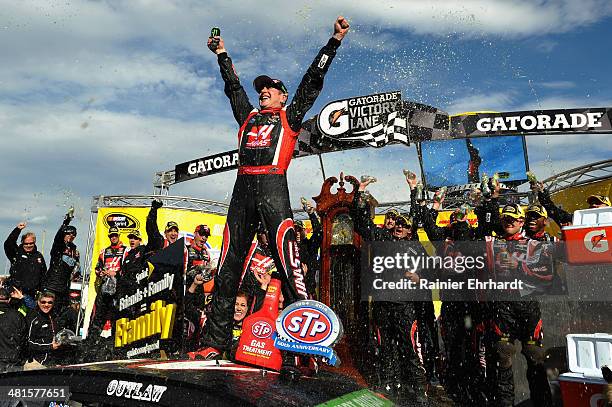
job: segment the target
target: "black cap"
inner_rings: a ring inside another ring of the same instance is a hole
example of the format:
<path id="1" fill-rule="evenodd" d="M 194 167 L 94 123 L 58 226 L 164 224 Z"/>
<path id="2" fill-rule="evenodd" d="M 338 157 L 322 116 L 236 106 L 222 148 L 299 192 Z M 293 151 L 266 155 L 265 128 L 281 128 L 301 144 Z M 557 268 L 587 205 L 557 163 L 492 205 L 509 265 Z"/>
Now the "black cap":
<path id="1" fill-rule="evenodd" d="M 112 235 L 119 235 L 119 231 L 118 227 L 114 226 L 111 226 L 108 230 L 108 236 L 110 237 Z"/>
<path id="2" fill-rule="evenodd" d="M 273 79 L 266 75 L 261 75 L 254 80 L 253 85 L 257 93 L 260 93 L 263 88 L 265 87 L 278 89 L 285 94 L 288 94 L 288 90 L 282 81 L 278 79 Z"/>
<path id="3" fill-rule="evenodd" d="M 63 233 L 64 235 L 71 234 L 75 236 L 77 235 L 77 228 L 71 225 L 68 225 L 63 228 Z"/>
<path id="4" fill-rule="evenodd" d="M 128 237 L 128 239 L 132 238 L 136 239 L 141 240 L 141 235 L 138 229 L 137 229 L 130 231 L 127 237 Z"/>
<path id="5" fill-rule="evenodd" d="M 210 237 L 211 234 L 210 229 L 207 225 L 201 224 L 195 228 L 195 233 L 196 233 L 201 236 L 206 237 Z"/>
<path id="6" fill-rule="evenodd" d="M 179 230 L 179 228 L 177 223 L 173 221 L 168 221 L 170 222 L 167 222 L 165 229 L 166 232 L 171 229 L 175 228 L 178 232 Z"/>

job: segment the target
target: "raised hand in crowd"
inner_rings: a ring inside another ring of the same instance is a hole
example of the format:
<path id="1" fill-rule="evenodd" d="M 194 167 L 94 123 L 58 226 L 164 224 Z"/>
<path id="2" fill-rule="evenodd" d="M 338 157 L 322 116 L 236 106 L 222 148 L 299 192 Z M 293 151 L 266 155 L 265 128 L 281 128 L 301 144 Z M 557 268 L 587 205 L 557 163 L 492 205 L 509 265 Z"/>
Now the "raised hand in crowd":
<path id="1" fill-rule="evenodd" d="M 22 230 L 27 226 L 26 222 L 21 222 L 19 223 L 18 223 L 16 227 L 21 230 Z"/>

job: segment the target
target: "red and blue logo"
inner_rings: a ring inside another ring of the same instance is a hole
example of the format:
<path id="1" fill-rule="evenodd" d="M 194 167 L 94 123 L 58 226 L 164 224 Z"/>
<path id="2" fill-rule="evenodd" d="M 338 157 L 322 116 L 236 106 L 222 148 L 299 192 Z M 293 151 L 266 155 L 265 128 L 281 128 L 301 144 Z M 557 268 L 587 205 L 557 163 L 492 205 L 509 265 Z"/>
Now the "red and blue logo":
<path id="1" fill-rule="evenodd" d="M 275 342 L 275 346 L 282 350 L 300 353 L 324 356 L 331 365 L 337 364 L 337 359 L 333 352 L 332 346 L 340 340 L 343 330 L 342 324 L 335 313 L 326 305 L 314 300 L 302 300 L 294 303 L 287 307 L 279 316 L 276 321 L 277 336 Z"/>
<path id="2" fill-rule="evenodd" d="M 259 321 L 252 325 L 252 326 L 251 330 L 253 335 L 258 338 L 263 339 L 270 337 L 273 331 L 272 327 L 268 322 L 264 321 Z"/>

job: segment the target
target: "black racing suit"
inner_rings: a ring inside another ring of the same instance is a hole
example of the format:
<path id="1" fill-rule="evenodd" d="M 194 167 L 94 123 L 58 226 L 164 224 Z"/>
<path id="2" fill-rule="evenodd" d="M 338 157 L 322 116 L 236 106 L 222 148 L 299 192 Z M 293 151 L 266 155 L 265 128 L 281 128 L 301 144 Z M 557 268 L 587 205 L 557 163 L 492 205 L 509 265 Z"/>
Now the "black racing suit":
<path id="1" fill-rule="evenodd" d="M 318 277 L 320 266 L 319 251 L 323 237 L 321 224 L 316 214 L 314 212 L 309 215 L 312 228 L 312 234 L 310 238 L 307 237 L 303 238 L 299 244 L 300 259 L 302 263 L 306 264 L 307 268 L 307 272 L 305 278 L 308 295 L 312 298 L 316 298 L 316 292 Z"/>
<path id="2" fill-rule="evenodd" d="M 553 201 L 548 190 L 544 189 L 544 190 L 538 192 L 538 200 L 542 206 L 546 209 L 548 216 L 556 222 L 560 226 L 571 224 L 573 220 L 573 215 L 562 209 L 557 206 Z"/>
<path id="3" fill-rule="evenodd" d="M 378 342 L 379 353 L 377 359 L 373 361 L 376 372 L 369 384 L 377 390 L 389 396 L 399 403 L 406 402 L 416 405 L 420 402 L 425 402 L 425 373 L 420 363 L 416 350 L 414 333 L 417 328 L 417 313 L 414 302 L 407 302 L 375 301 L 373 305 L 372 314 L 374 325 L 374 335 Z M 354 222 L 356 232 L 366 241 L 394 241 L 398 240 L 386 229 L 377 227 L 372 221 L 364 193 L 357 190 L 351 209 L 351 216 Z"/>
<path id="4" fill-rule="evenodd" d="M 107 320 L 110 320 L 114 330 L 114 325 L 117 318 L 117 285 L 123 273 L 123 262 L 128 248 L 119 241 L 118 243 L 107 247 L 100 252 L 95 269 L 97 274 L 96 281 L 96 295 L 94 311 L 92 319 L 92 325 L 102 330 Z M 114 276 L 103 276 L 99 273 L 103 270 L 114 273 Z M 111 287 L 110 291 L 105 287 Z"/>
<path id="5" fill-rule="evenodd" d="M 514 380 L 512 366 L 512 359 L 516 350 L 514 344 L 517 339 L 522 342 L 522 352 L 527 361 L 527 379 L 529 384 L 531 400 L 535 406 L 552 406 L 552 397 L 544 366 L 545 352 L 542 341 L 543 331 L 539 302 L 531 300 L 517 300 L 515 301 L 496 301 L 489 303 L 491 315 L 491 340 L 489 356 L 494 355 L 496 363 L 487 361 L 488 379 L 492 380 L 490 400 L 497 406 L 514 406 Z M 525 282 L 534 279 L 541 280 L 541 284 L 552 284 L 552 269 L 539 274 L 523 271 L 532 266 L 520 263 L 512 268 L 506 268 L 507 258 L 516 258 L 513 254 L 518 247 L 527 245 L 529 239 L 521 232 L 511 236 L 505 235 L 500 225 L 491 225 L 488 218 L 481 218 L 486 212 L 498 216 L 497 200 L 493 199 L 489 202 L 490 208 L 476 210 L 480 229 L 481 219 L 487 230 L 481 230 L 482 234 L 493 229 L 500 231 L 497 235 L 504 238 L 487 237 L 487 261 L 491 273 L 499 278 L 516 276 Z M 550 279 L 546 274 L 551 273 Z M 520 297 L 520 292 L 515 295 Z"/>
<path id="6" fill-rule="evenodd" d="M 298 299 L 307 297 L 306 290 L 298 253 L 287 184 L 286 171 L 291 159 L 302 121 L 307 111 L 311 108 L 323 87 L 323 79 L 341 42 L 332 37 L 318 54 L 304 76 L 291 103 L 281 109 L 267 109 L 259 111 L 253 108 L 233 68 L 231 58 L 225 53 L 218 54 L 218 63 L 235 119 L 241 127 L 238 136 L 240 166 L 234 188 L 227 217 L 219 266 L 212 302 L 212 314 L 207 321 L 205 343 L 218 349 L 229 350 L 232 338 L 232 319 L 235 299 L 240 281 L 240 275 L 247 252 L 260 221 L 269 232 L 271 250 L 280 275 L 285 304 L 290 304 Z"/>
<path id="7" fill-rule="evenodd" d="M 35 299 L 37 293 L 40 289 L 41 283 L 46 273 L 46 264 L 43 256 L 34 245 L 33 251 L 27 252 L 23 249 L 23 245 L 17 245 L 17 240 L 22 230 L 16 227 L 9 235 L 4 243 L 4 247 L 5 253 L 11 264 L 9 272 L 10 276 L 5 285 L 11 285 L 21 290 L 25 294 Z"/>
<path id="8" fill-rule="evenodd" d="M 479 301 L 475 292 L 466 290 L 440 290 L 442 305 L 440 320 L 440 330 L 444 345 L 445 362 L 443 380 L 445 389 L 450 398 L 459 406 L 487 406 L 485 374 L 484 334 L 485 328 L 484 313 L 485 305 Z M 447 227 L 438 227 L 436 223 L 437 211 L 429 211 L 424 207 L 420 212 L 424 229 L 429 239 L 436 247 L 438 255 L 443 258 L 469 256 L 473 258 L 483 254 L 473 242 L 475 238 L 475 230 L 465 221 L 456 222 Z M 440 268 L 436 277 L 443 281 L 451 280 L 466 284 L 468 279 L 478 277 L 484 271 L 475 266 L 465 270 L 459 270 Z"/>
<path id="9" fill-rule="evenodd" d="M 69 291 L 72 274 L 78 270 L 80 256 L 75 244 L 71 242 L 68 243 L 64 241 L 64 227 L 69 225 L 71 219 L 67 217 L 59 229 L 55 236 L 51 250 L 51 258 L 49 268 L 45 280 L 43 284 L 43 288 L 52 292 L 56 295 L 54 309 L 56 313 L 61 313 L 64 306 L 69 305 Z"/>
<path id="10" fill-rule="evenodd" d="M 2 302 L 0 305 L 0 373 L 4 372 L 11 368 L 16 367 L 23 363 L 23 358 L 27 336 L 26 323 L 23 315 L 7 302 Z"/>

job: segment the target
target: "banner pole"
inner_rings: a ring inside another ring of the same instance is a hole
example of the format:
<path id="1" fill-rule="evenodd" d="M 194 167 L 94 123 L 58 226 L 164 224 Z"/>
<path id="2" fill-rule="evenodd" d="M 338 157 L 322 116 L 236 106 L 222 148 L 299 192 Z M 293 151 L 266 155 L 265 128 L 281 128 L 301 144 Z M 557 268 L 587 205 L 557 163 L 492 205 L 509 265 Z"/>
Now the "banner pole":
<path id="1" fill-rule="evenodd" d="M 321 154 L 317 154 L 319 158 L 320 164 L 321 169 L 323 177 L 323 181 L 325 182 L 326 178 L 324 167 L 322 159 Z"/>

